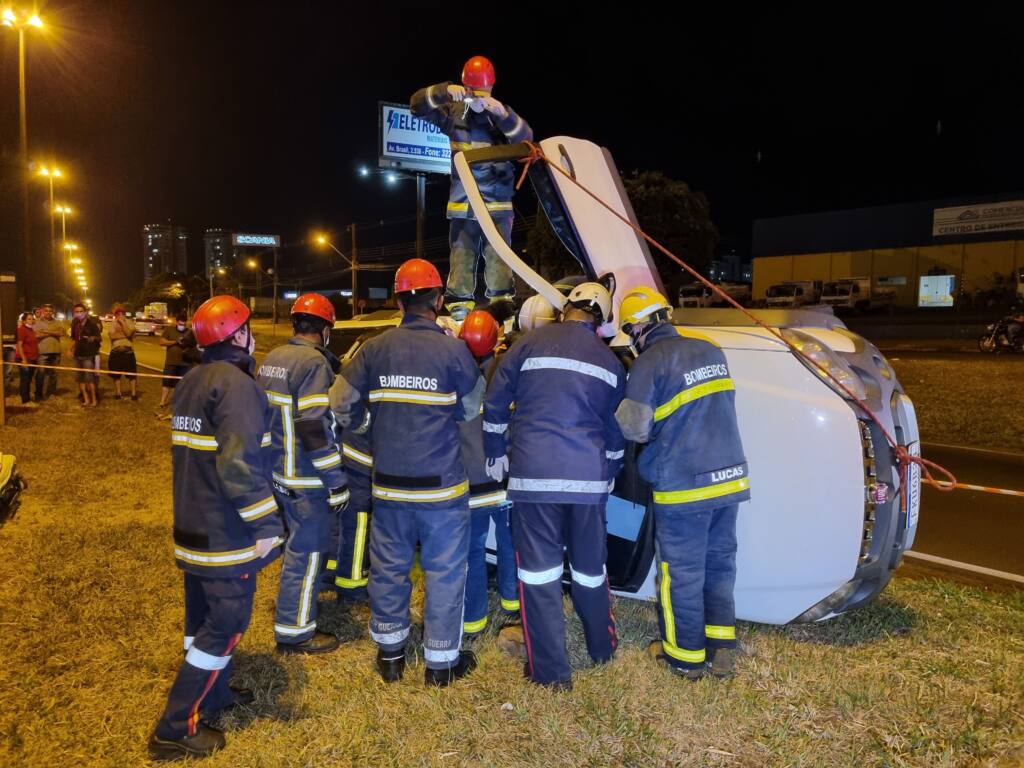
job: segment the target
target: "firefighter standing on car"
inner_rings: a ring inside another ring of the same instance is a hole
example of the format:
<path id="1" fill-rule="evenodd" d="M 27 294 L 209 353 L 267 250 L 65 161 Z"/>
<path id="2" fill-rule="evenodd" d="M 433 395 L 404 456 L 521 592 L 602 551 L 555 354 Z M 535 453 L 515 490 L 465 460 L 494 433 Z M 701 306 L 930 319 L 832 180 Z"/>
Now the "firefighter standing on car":
<path id="1" fill-rule="evenodd" d="M 368 589 L 371 606 L 370 634 L 378 648 L 377 668 L 385 682 L 397 681 L 404 672 L 405 650 L 410 628 L 411 571 L 417 541 L 421 543 L 420 561 L 425 577 L 424 629 L 425 683 L 444 686 L 469 673 L 477 665 L 473 653 L 461 650 L 462 620 L 470 521 L 469 486 L 460 455 L 457 423 L 479 413 L 485 383 L 465 343 L 449 336 L 435 321 L 443 303 L 441 277 L 433 265 L 419 258 L 405 262 L 395 274 L 395 292 L 404 315 L 400 326 L 368 341 L 336 380 L 331 390 L 331 406 L 343 426 L 370 427 L 373 449 L 371 567 Z M 363 401 L 369 404 L 368 415 L 364 413 Z"/>
<path id="2" fill-rule="evenodd" d="M 340 515 L 350 496 L 335 433 L 335 421 L 329 407 L 328 391 L 334 378 L 326 347 L 336 317 L 330 300 L 314 292 L 301 295 L 290 308 L 294 335 L 285 345 L 275 348 L 266 357 L 256 373 L 272 409 L 271 434 L 274 484 L 288 529 L 273 631 L 281 652 L 320 653 L 336 649 L 340 643 L 334 635 L 317 630 L 317 598 L 320 578 L 330 546 L 331 519 Z"/>
<path id="3" fill-rule="evenodd" d="M 615 414 L 626 438 L 647 445 L 638 459 L 639 472 L 652 485 L 657 549 L 661 642 L 652 645 L 651 651 L 672 670 L 694 681 L 707 670 L 717 677 L 728 677 L 734 673 L 736 641 L 734 595 L 738 503 L 750 499 L 750 483 L 736 418 L 734 386 L 723 351 L 711 339 L 673 326 L 669 321 L 671 309 L 665 297 L 652 288 L 640 286 L 627 293 L 620 306 L 621 327 L 640 354 L 630 370 L 625 398 Z"/>
<path id="4" fill-rule="evenodd" d="M 501 359 L 489 385 L 485 403 L 483 427 L 489 474 L 498 480 L 508 471 L 508 494 L 513 503 L 511 518 L 521 595 L 521 617 L 526 643 L 528 676 L 537 683 L 563 689 L 571 688 L 571 673 L 565 641 L 565 621 L 562 601 L 563 549 L 567 549 L 571 570 L 573 604 L 582 622 L 589 654 L 598 663 L 609 661 L 618 645 L 606 569 L 607 554 L 605 504 L 622 461 L 624 442 L 614 414 L 625 387 L 625 373 L 619 360 L 597 336 L 598 327 L 611 320 L 611 296 L 601 284 L 589 282 L 577 286 L 569 295 L 560 322 L 543 326 L 524 335 Z"/>
<path id="5" fill-rule="evenodd" d="M 449 138 L 453 160 L 447 217 L 450 221 L 450 269 L 447 284 L 446 303 L 453 318 L 461 321 L 475 305 L 476 269 L 479 258 L 483 256 L 485 263 L 486 296 L 493 302 L 511 300 L 515 292 L 512 272 L 488 243 L 469 205 L 466 192 L 454 168 L 454 155 L 459 151 L 532 140 L 533 132 L 529 125 L 507 105 L 491 96 L 496 76 L 492 63 L 483 56 L 475 56 L 466 62 L 462 72 L 462 85 L 443 82 L 419 90 L 411 97 L 410 108 L 412 113 L 437 127 Z M 510 242 L 514 214 L 512 201 L 518 168 L 512 161 L 481 163 L 473 166 L 472 171 L 488 210 L 504 240 Z"/>
<path id="6" fill-rule="evenodd" d="M 478 636 L 486 628 L 488 617 L 488 576 L 486 558 L 486 542 L 491 521 L 494 521 L 497 552 L 498 584 L 501 608 L 506 620 L 515 616 L 520 608 L 514 550 L 508 523 L 508 505 L 504 484 L 493 479 L 487 473 L 483 442 L 482 413 L 459 424 L 462 459 L 467 472 L 470 485 L 471 524 L 463 631 L 468 636 Z M 499 328 L 494 316 L 483 310 L 473 310 L 466 318 L 460 330 L 460 336 L 476 359 L 485 378 L 489 380 L 495 368 L 495 349 L 498 343 Z"/>
<path id="7" fill-rule="evenodd" d="M 250 621 L 257 572 L 274 559 L 284 529 L 272 490 L 269 457 L 264 447 L 270 415 L 265 394 L 253 377 L 255 343 L 248 323 L 249 310 L 233 296 L 216 296 L 199 307 L 193 319 L 197 342 L 204 347 L 202 364 L 188 373 L 176 388 L 172 421 L 174 552 L 178 567 L 184 571 L 185 601 L 185 656 L 169 694 L 168 702 L 149 742 L 150 755 L 157 759 L 204 756 L 224 746 L 224 734 L 200 721 L 201 717 L 237 703 L 252 702 L 251 691 L 229 688 L 232 654 Z"/>

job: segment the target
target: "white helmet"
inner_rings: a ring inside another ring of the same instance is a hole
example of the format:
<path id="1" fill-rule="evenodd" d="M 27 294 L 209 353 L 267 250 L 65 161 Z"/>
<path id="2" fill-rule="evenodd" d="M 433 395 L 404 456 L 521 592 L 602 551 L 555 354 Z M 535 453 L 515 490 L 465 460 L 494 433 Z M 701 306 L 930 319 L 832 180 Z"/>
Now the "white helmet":
<path id="1" fill-rule="evenodd" d="M 554 322 L 556 318 L 556 309 L 543 295 L 537 294 L 525 300 L 519 314 L 519 326 L 521 330 L 526 331 Z"/>
<path id="2" fill-rule="evenodd" d="M 574 288 L 569 294 L 566 304 L 588 311 L 596 316 L 597 325 L 601 325 L 612 320 L 612 300 L 609 292 L 602 284 L 595 282 L 584 282 Z"/>

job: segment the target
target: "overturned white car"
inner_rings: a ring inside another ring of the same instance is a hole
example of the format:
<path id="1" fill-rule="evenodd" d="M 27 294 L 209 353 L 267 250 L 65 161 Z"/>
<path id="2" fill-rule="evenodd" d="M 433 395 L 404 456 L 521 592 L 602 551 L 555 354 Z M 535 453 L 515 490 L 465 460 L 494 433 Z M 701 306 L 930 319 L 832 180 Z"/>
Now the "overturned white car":
<path id="1" fill-rule="evenodd" d="M 735 309 L 681 309 L 674 312 L 674 323 L 698 329 L 724 348 L 735 384 L 739 424 L 750 469 L 752 500 L 739 506 L 736 605 L 740 619 L 776 624 L 822 620 L 862 605 L 880 593 L 915 537 L 920 499 L 920 476 L 915 465 L 906 488 L 902 488 L 894 454 L 878 426 L 816 370 L 812 370 L 783 343 Z M 914 455 L 920 450 L 916 415 L 891 366 L 871 343 L 851 332 L 833 315 L 819 312 L 775 310 L 756 314 L 858 394 L 901 445 Z M 611 272 L 615 278 L 615 301 L 638 284 L 661 285 L 646 242 L 570 181 L 540 162 L 530 169 L 531 180 L 553 228 L 590 280 Z M 636 445 L 628 447 L 626 464 L 608 504 L 608 572 L 613 591 L 626 597 L 655 600 L 654 539 L 650 489 L 635 470 Z M 587 141 L 557 136 L 540 143 L 546 155 L 635 224 L 634 215 L 609 152 Z M 456 157 L 456 167 L 469 195 L 469 201 L 491 244 L 518 275 L 553 303 L 561 304 L 561 294 L 523 262 L 500 237 L 480 197 L 470 169 L 473 162 L 527 156 L 530 147 L 515 145 L 467 151 Z M 379 316 L 363 321 L 337 323 L 336 333 L 347 337 L 340 350 L 352 354 L 362 339 L 396 324 L 396 317 Z M 617 338 L 611 342 L 623 356 L 630 352 Z M 901 494 L 909 494 L 904 515 Z"/>

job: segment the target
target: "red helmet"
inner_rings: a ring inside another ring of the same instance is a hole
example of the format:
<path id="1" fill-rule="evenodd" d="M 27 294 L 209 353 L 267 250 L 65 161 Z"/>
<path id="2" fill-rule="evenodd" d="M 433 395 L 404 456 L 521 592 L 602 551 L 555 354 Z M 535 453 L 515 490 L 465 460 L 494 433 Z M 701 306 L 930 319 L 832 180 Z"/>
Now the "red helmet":
<path id="1" fill-rule="evenodd" d="M 483 310 L 474 310 L 468 314 L 463 322 L 459 335 L 466 343 L 474 357 L 481 358 L 493 352 L 497 344 L 499 329 L 497 322 L 491 314 Z"/>
<path id="2" fill-rule="evenodd" d="M 307 314 L 325 320 L 333 326 L 336 316 L 333 304 L 325 297 L 318 293 L 307 293 L 298 297 L 291 307 L 290 314 L 293 316 L 297 314 Z"/>
<path id="3" fill-rule="evenodd" d="M 434 265 L 424 259 L 414 258 L 403 263 L 396 272 L 395 279 L 395 293 L 402 293 L 442 287 L 442 281 L 439 273 Z"/>
<path id="4" fill-rule="evenodd" d="M 229 295 L 218 295 L 204 302 L 195 312 L 193 318 L 193 330 L 198 346 L 210 346 L 229 338 L 246 324 L 249 319 L 250 311 L 239 299 Z"/>
<path id="5" fill-rule="evenodd" d="M 472 88 L 492 88 L 496 79 L 494 67 L 490 60 L 482 56 L 474 56 L 467 61 L 463 68 L 461 77 L 463 85 Z"/>

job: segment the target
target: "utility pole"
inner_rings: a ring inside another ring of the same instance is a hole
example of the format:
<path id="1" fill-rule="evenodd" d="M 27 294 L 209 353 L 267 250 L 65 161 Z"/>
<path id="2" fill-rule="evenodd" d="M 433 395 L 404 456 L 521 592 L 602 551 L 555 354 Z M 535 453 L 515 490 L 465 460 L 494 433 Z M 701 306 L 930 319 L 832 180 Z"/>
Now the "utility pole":
<path id="1" fill-rule="evenodd" d="M 351 276 L 352 298 L 352 317 L 354 318 L 357 313 L 358 291 L 357 267 L 358 263 L 357 230 L 356 224 L 352 223 L 349 227 L 351 235 Z"/>
<path id="2" fill-rule="evenodd" d="M 424 237 L 425 215 L 425 189 L 426 175 L 423 173 L 416 173 L 416 256 L 419 258 L 424 258 Z"/>

